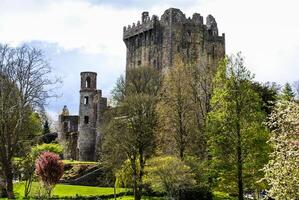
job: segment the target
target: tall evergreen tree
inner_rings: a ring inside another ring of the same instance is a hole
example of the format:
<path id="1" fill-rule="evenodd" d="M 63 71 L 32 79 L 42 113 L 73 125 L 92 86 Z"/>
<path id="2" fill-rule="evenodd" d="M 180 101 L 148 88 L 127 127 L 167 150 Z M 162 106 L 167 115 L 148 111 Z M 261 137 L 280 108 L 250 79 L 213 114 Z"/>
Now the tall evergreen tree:
<path id="1" fill-rule="evenodd" d="M 226 58 L 219 66 L 215 77 L 213 95 L 211 101 L 211 106 L 212 110 L 209 114 L 208 123 L 210 133 L 209 142 L 210 148 L 209 148 L 212 158 L 212 163 L 219 180 L 218 186 L 232 193 L 238 192 L 238 200 L 244 200 L 244 188 L 254 189 L 256 177 L 261 176 L 259 170 L 267 160 L 267 132 L 262 125 L 264 115 L 261 109 L 261 100 L 258 94 L 254 91 L 252 83 L 253 75 L 245 68 L 242 56 L 239 54 L 235 57 Z"/>
<path id="2" fill-rule="evenodd" d="M 295 99 L 295 94 L 292 89 L 291 85 L 288 83 L 286 83 L 279 97 L 280 97 L 281 100 L 292 101 Z"/>
<path id="3" fill-rule="evenodd" d="M 48 120 L 46 120 L 43 126 L 43 135 L 50 133 L 50 129 L 49 125 Z"/>

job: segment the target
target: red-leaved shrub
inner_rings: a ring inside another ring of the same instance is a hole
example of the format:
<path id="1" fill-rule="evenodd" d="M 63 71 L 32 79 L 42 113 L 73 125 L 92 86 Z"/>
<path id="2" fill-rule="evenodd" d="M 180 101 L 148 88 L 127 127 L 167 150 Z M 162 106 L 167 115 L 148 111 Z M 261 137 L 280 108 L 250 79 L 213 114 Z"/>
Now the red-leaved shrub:
<path id="1" fill-rule="evenodd" d="M 50 196 L 52 190 L 58 182 L 62 176 L 64 171 L 63 163 L 60 160 L 58 155 L 50 152 L 45 152 L 41 154 L 40 154 L 36 161 L 35 165 L 36 169 L 36 175 L 39 177 L 48 193 L 48 196 Z"/>

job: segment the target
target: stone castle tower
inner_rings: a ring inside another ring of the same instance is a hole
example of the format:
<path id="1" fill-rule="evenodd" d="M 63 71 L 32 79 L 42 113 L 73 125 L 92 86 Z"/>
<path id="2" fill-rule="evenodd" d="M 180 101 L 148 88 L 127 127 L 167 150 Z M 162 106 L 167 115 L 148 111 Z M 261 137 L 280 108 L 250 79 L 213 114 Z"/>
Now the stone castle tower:
<path id="1" fill-rule="evenodd" d="M 158 69 L 164 70 L 173 65 L 176 55 L 180 56 L 184 63 L 195 63 L 215 67 L 221 58 L 225 57 L 225 35 L 219 36 L 218 33 L 218 29 L 216 21 L 212 15 L 208 15 L 204 24 L 203 18 L 199 13 L 194 13 L 192 18 L 186 18 L 185 14 L 177 8 L 171 8 L 166 10 L 160 19 L 154 15 L 150 18 L 148 12 L 142 12 L 141 22 L 139 21 L 131 26 L 124 27 L 123 32 L 123 41 L 125 42 L 127 50 L 126 69 L 128 69 L 140 66 L 152 66 Z"/>
<path id="2" fill-rule="evenodd" d="M 81 72 L 81 84 L 80 95 L 79 118 L 79 133 L 78 142 L 79 156 L 79 160 L 88 161 L 92 161 L 96 159 L 97 144 L 99 140 L 99 135 L 98 128 L 101 122 L 102 110 L 106 108 L 107 104 L 106 98 L 103 98 L 101 90 L 97 90 L 97 73 L 93 72 Z"/>
<path id="3" fill-rule="evenodd" d="M 64 106 L 63 111 L 59 116 L 59 139 L 60 143 L 64 146 L 64 159 L 69 159 L 85 161 L 95 161 L 97 157 L 97 151 L 98 143 L 100 140 L 100 134 L 99 129 L 101 124 L 103 113 L 107 107 L 107 98 L 102 97 L 102 91 L 97 89 L 97 73 L 93 72 L 82 72 L 81 74 L 80 97 L 79 116 L 75 115 L 69 115 L 69 112 L 66 106 Z"/>

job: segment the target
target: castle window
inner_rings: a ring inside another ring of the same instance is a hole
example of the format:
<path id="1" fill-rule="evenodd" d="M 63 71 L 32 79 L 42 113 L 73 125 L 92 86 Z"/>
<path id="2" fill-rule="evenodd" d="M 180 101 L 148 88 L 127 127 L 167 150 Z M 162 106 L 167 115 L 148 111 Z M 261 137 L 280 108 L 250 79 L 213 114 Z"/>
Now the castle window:
<path id="1" fill-rule="evenodd" d="M 88 116 L 84 116 L 84 123 L 87 124 L 89 123 L 89 117 Z"/>
<path id="2" fill-rule="evenodd" d="M 138 60 L 138 65 L 141 65 L 141 60 Z"/>
<path id="3" fill-rule="evenodd" d="M 90 88 L 91 82 L 91 81 L 90 77 L 87 77 L 86 80 L 85 84 L 86 88 Z"/>
<path id="4" fill-rule="evenodd" d="M 84 99 L 84 103 L 86 106 L 89 102 L 89 97 L 85 96 Z"/>

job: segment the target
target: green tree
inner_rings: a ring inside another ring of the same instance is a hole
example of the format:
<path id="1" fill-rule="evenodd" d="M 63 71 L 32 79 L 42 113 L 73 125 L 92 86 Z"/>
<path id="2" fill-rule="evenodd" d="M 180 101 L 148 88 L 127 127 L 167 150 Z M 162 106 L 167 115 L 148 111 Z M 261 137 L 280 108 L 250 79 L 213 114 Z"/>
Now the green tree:
<path id="1" fill-rule="evenodd" d="M 114 145 L 114 148 L 118 148 L 126 155 L 126 159 L 129 159 L 131 164 L 134 195 L 135 200 L 140 200 L 142 195 L 144 168 L 146 160 L 153 154 L 155 145 L 155 129 L 157 125 L 156 106 L 158 99 L 158 95 L 161 83 L 161 74 L 156 69 L 149 67 L 139 67 L 137 68 L 131 69 L 126 72 L 126 79 L 120 78 L 113 92 L 113 97 L 115 106 L 113 116 L 106 126 L 110 132 L 110 134 L 105 134 L 104 143 L 109 143 Z"/>
<path id="2" fill-rule="evenodd" d="M 58 144 L 44 144 L 40 145 L 33 146 L 30 152 L 25 156 L 23 158 L 21 162 L 21 169 L 20 169 L 23 175 L 23 179 L 25 180 L 24 195 L 27 198 L 31 190 L 32 182 L 34 177 L 35 165 L 35 161 L 40 154 L 44 152 L 51 152 L 56 154 L 60 154 L 63 152 L 63 148 Z"/>
<path id="3" fill-rule="evenodd" d="M 20 157 L 25 157 L 27 153 L 31 151 L 31 147 L 37 144 L 39 140 L 39 137 L 42 133 L 42 122 L 40 116 L 40 114 L 36 112 L 29 111 L 28 115 L 24 120 L 24 125 L 22 130 L 22 134 L 20 136 L 18 144 L 16 146 L 16 151 L 15 156 Z"/>
<path id="4" fill-rule="evenodd" d="M 26 124 L 26 120 L 30 115 L 33 110 L 41 110 L 47 99 L 51 96 L 50 89 L 50 85 L 54 83 L 49 78 L 50 69 L 48 63 L 45 61 L 43 53 L 39 50 L 25 46 L 15 48 L 11 48 L 6 45 L 0 45 L 0 128 L 0 139 L 1 143 L 0 148 L 0 160 L 4 175 L 6 184 L 6 188 L 9 198 L 14 198 L 13 185 L 13 165 L 12 160 L 16 153 L 18 143 L 20 142 L 22 131 L 28 124 Z"/>
<path id="5" fill-rule="evenodd" d="M 48 120 L 46 120 L 43 126 L 43 133 L 44 135 L 50 133 L 50 129 L 49 125 Z"/>
<path id="6" fill-rule="evenodd" d="M 162 96 L 157 109 L 159 117 L 160 148 L 164 148 L 163 153 L 168 153 L 176 154 L 182 161 L 188 148 L 189 141 L 191 141 L 191 111 L 192 107 L 190 96 L 190 88 L 188 85 L 187 66 L 182 63 L 179 59 L 176 59 L 175 65 L 168 70 L 163 81 Z"/>
<path id="7" fill-rule="evenodd" d="M 268 163 L 264 168 L 265 175 L 264 180 L 266 180 L 270 187 L 269 192 L 269 196 L 275 199 L 279 199 L 293 200 L 298 199 L 299 195 L 299 165 L 299 130 L 298 121 L 299 111 L 299 107 L 298 103 L 287 101 L 279 101 L 276 106 L 273 113 L 272 113 L 268 124 L 272 129 L 271 136 L 269 142 L 273 146 L 273 151 L 270 156 L 270 159 Z"/>
<path id="8" fill-rule="evenodd" d="M 288 83 L 287 82 L 281 92 L 280 96 L 278 97 L 282 100 L 289 101 L 294 101 L 295 97 L 295 93 L 294 93 L 290 84 Z"/>
<path id="9" fill-rule="evenodd" d="M 211 103 L 212 110 L 209 114 L 208 124 L 210 133 L 209 140 L 209 150 L 212 156 L 212 163 L 217 172 L 218 186 L 230 192 L 238 192 L 238 200 L 244 200 L 244 182 L 251 183 L 255 180 L 252 177 L 258 176 L 258 171 L 267 158 L 267 152 L 266 143 L 268 134 L 265 128 L 262 124 L 264 118 L 264 114 L 261 110 L 261 100 L 259 96 L 254 90 L 252 84 L 253 75 L 245 68 L 241 55 L 237 53 L 237 56 L 224 59 L 220 64 L 214 80 L 214 88 Z"/>
<path id="10" fill-rule="evenodd" d="M 261 98 L 262 102 L 262 110 L 268 115 L 270 115 L 277 100 L 278 100 L 278 96 L 280 88 L 275 82 L 271 83 L 267 82 L 265 83 L 253 82 L 253 89 L 258 93 Z"/>
<path id="11" fill-rule="evenodd" d="M 145 171 L 146 171 L 145 183 L 149 184 L 151 188 L 155 191 L 161 192 L 165 192 L 169 199 L 178 199 L 179 191 L 189 187 L 195 186 L 196 182 L 194 178 L 196 176 L 191 172 L 191 168 L 188 166 L 181 160 L 175 157 L 169 156 L 164 156 L 160 157 L 156 157 L 149 160 L 146 167 Z"/>

